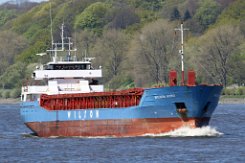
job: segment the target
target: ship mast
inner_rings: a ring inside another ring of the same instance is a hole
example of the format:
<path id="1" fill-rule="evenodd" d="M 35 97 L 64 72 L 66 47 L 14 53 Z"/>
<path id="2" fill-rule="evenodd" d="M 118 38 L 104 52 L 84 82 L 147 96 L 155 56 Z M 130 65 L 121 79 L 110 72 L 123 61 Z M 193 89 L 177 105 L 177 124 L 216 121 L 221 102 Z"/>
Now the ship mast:
<path id="1" fill-rule="evenodd" d="M 74 44 L 71 42 L 71 38 L 69 37 L 64 37 L 64 23 L 62 23 L 60 30 L 61 28 L 61 43 L 52 43 L 53 46 L 54 44 L 54 50 L 53 48 L 50 50 L 46 50 L 49 52 L 54 52 L 53 62 L 57 62 L 57 52 L 69 51 L 68 52 L 67 61 L 71 61 L 71 52 L 75 52 L 77 51 L 76 47 L 75 49 L 73 49 L 70 47 Z M 65 45 L 68 45 L 68 50 L 65 49 Z M 68 42 L 65 42 L 65 40 L 67 40 L 68 38 Z M 58 49 L 58 46 L 59 48 L 61 44 L 61 48 Z"/>
<path id="2" fill-rule="evenodd" d="M 183 28 L 183 22 L 181 22 L 181 24 L 180 28 L 175 28 L 175 31 L 180 31 L 181 35 L 181 50 L 180 48 L 179 53 L 181 56 L 181 70 L 182 74 L 181 81 L 181 85 L 184 85 L 185 84 L 185 80 L 184 75 L 185 77 L 184 68 L 184 30 L 190 30 L 186 28 Z"/>

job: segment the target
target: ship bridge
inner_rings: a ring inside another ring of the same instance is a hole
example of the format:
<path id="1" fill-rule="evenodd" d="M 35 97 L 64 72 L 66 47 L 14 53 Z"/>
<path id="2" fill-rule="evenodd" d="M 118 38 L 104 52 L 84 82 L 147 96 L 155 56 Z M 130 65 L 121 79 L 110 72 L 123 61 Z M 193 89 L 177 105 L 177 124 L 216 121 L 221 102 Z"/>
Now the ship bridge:
<path id="1" fill-rule="evenodd" d="M 73 49 L 72 46 L 73 44 L 70 37 L 64 37 L 64 26 L 62 23 L 61 31 L 62 29 L 61 38 L 61 43 L 53 43 L 53 39 L 51 49 L 46 51 L 52 56 L 52 61 L 51 61 L 44 65 L 38 65 L 32 74 L 32 78 L 38 82 L 43 83 L 40 85 L 31 85 L 30 83 L 22 87 L 22 101 L 26 101 L 39 100 L 40 95 L 43 94 L 51 95 L 58 94 L 72 94 L 81 93 L 100 92 L 104 91 L 104 86 L 100 84 L 99 79 L 102 78 L 102 71 L 101 67 L 96 69 L 92 67 L 91 60 L 94 58 L 90 58 L 85 55 L 84 59 L 80 61 L 77 60 L 76 54 L 77 48 Z M 36 55 L 42 56 L 47 55 L 47 53 L 40 53 Z M 57 56 L 59 52 L 59 57 Z"/>
<path id="2" fill-rule="evenodd" d="M 78 79 L 78 78 L 82 79 L 91 78 L 102 78 L 102 69 L 93 69 L 92 65 L 91 67 L 91 62 L 82 61 L 80 62 L 51 62 L 44 66 L 38 66 L 36 70 L 35 70 L 33 74 L 33 78 L 36 80 L 51 79 L 57 79 L 74 78 Z"/>

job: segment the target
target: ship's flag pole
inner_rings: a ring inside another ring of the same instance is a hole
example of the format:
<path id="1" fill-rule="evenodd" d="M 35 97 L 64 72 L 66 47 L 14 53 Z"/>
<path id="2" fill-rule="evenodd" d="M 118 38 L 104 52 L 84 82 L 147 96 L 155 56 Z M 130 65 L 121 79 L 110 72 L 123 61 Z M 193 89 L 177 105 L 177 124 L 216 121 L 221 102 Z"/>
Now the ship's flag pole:
<path id="1" fill-rule="evenodd" d="M 181 22 L 181 24 L 180 28 L 175 28 L 175 31 L 178 31 L 176 30 L 180 31 L 181 35 L 181 50 L 179 50 L 179 52 L 181 56 L 181 70 L 182 74 L 181 81 L 181 85 L 184 85 L 185 83 L 185 79 L 184 75 L 185 77 L 184 66 L 184 30 L 190 30 L 186 28 L 183 28 L 183 22 Z"/>

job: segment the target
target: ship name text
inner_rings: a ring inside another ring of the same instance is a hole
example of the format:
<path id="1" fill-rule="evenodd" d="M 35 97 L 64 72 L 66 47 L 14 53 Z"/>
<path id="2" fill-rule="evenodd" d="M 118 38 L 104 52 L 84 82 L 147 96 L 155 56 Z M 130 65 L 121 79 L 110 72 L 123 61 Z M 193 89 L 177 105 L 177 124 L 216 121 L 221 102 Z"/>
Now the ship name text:
<path id="1" fill-rule="evenodd" d="M 99 110 L 86 110 L 82 111 L 80 110 L 78 111 L 68 111 L 67 114 L 67 118 L 70 119 L 79 119 L 83 120 L 88 119 L 95 119 L 99 118 Z"/>
<path id="2" fill-rule="evenodd" d="M 169 94 L 167 95 L 158 95 L 153 97 L 157 100 L 159 99 L 172 98 L 176 97 L 175 94 Z"/>

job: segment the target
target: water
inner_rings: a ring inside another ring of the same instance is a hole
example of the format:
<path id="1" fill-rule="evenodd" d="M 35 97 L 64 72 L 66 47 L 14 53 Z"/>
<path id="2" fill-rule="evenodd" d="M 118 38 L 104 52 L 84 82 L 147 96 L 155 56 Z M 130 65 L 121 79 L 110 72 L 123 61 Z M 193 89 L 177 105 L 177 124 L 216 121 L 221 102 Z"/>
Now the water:
<path id="1" fill-rule="evenodd" d="M 210 126 L 199 129 L 182 128 L 176 131 L 159 135 L 148 135 L 143 137 L 129 138 L 40 138 L 30 135 L 30 130 L 24 126 L 20 118 L 18 105 L 2 105 L 0 107 L 0 162 L 107 162 L 181 162 L 245 162 L 245 105 L 219 105 L 211 120 Z"/>

